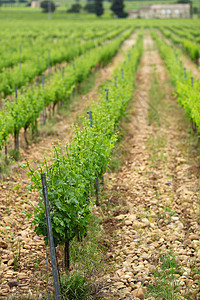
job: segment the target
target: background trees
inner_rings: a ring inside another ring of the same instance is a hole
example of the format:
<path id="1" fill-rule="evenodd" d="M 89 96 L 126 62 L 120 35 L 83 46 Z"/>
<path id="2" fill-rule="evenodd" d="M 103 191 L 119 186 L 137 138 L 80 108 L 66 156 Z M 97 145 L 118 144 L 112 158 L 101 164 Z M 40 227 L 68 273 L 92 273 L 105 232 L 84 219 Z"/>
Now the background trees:
<path id="1" fill-rule="evenodd" d="M 50 12 L 54 12 L 56 8 L 56 6 L 54 2 L 49 0 L 45 0 L 41 2 L 40 6 L 43 10 L 44 13 Z"/>
<path id="2" fill-rule="evenodd" d="M 103 3 L 102 5 L 102 0 L 95 0 L 95 13 L 97 16 L 101 16 L 104 12 Z"/>
<path id="3" fill-rule="evenodd" d="M 110 9 L 111 9 L 118 18 L 122 18 L 127 16 L 127 14 L 128 13 L 124 12 L 124 0 L 112 0 L 112 4 Z"/>
<path id="4" fill-rule="evenodd" d="M 74 3 L 76 4 L 72 4 L 71 8 L 66 11 L 69 13 L 79 13 L 82 7 L 81 6 L 79 3 Z"/>

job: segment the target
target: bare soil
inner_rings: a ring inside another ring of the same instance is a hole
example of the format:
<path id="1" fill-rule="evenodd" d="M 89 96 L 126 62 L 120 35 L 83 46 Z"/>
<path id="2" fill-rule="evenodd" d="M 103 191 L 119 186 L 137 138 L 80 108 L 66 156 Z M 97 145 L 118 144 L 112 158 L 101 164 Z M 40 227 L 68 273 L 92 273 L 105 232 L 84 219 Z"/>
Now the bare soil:
<path id="1" fill-rule="evenodd" d="M 193 61 L 192 61 L 190 57 L 189 57 L 185 54 L 184 53 L 184 49 L 182 49 L 183 53 L 181 55 L 181 60 L 182 60 L 184 65 L 187 70 L 192 71 L 194 77 L 196 78 L 200 78 L 199 66 Z M 157 30 L 156 32 L 163 38 L 168 45 L 174 45 L 174 43 L 170 40 L 164 37 L 164 36 L 161 32 Z"/>
<path id="2" fill-rule="evenodd" d="M 162 60 L 148 31 L 144 32 L 144 51 L 137 75 L 136 82 L 137 89 L 133 96 L 134 100 L 130 106 L 132 112 L 128 114 L 129 122 L 124 121 L 125 135 L 120 146 L 123 164 L 118 171 L 106 174 L 104 194 L 108 195 L 102 201 L 101 213 L 103 218 L 102 224 L 105 231 L 105 239 L 102 241 L 108 250 L 105 259 L 111 271 L 103 277 L 97 279 L 97 283 L 102 282 L 101 299 L 156 299 L 147 295 L 146 290 L 147 286 L 155 282 L 153 274 L 156 267 L 161 265 L 161 256 L 173 252 L 183 272 L 177 278 L 181 288 L 177 299 L 199 299 L 198 282 L 199 276 L 193 271 L 200 267 L 199 193 L 199 178 L 200 162 L 198 154 L 198 141 L 195 136 L 191 134 L 191 127 L 185 116 L 183 111 L 178 105 L 173 97 L 173 91 Z M 0 273 L 0 299 L 6 299 L 8 294 L 19 295 L 29 295 L 34 299 L 42 297 L 42 293 L 46 291 L 46 268 L 45 263 L 46 251 L 42 237 L 38 237 L 30 226 L 32 222 L 25 217 L 25 212 L 32 212 L 38 201 L 38 193 L 28 193 L 25 187 L 28 183 L 28 178 L 20 167 L 14 165 L 12 174 L 3 180 L 0 186 L 0 252 L 1 256 Z M 92 99 L 98 101 L 97 94 L 98 88 L 105 79 L 110 78 L 112 71 L 123 58 L 121 51 L 109 66 L 101 70 L 93 89 L 86 95 L 75 101 L 67 119 L 61 119 L 55 127 L 56 136 L 48 136 L 22 153 L 24 158 L 35 163 L 43 160 L 43 156 L 51 157 L 52 143 L 59 141 L 63 144 L 69 141 L 72 134 L 71 124 L 76 121 L 77 117 L 85 112 Z M 149 110 L 152 106 L 152 87 L 160 91 L 157 95 L 159 104 L 153 107 L 160 121 L 154 120 L 150 125 L 149 118 Z M 136 36 L 134 34 L 121 48 L 125 51 L 132 45 Z M 159 93 L 165 95 L 159 98 Z"/>
<path id="3" fill-rule="evenodd" d="M 28 295 L 35 299 L 41 297 L 42 293 L 47 291 L 46 284 L 46 264 L 45 266 L 46 253 L 43 238 L 38 236 L 34 232 L 34 228 L 31 227 L 31 219 L 27 219 L 27 214 L 32 213 L 38 202 L 38 193 L 29 193 L 26 187 L 29 182 L 26 172 L 19 166 L 27 161 L 29 161 L 33 167 L 38 163 L 44 160 L 44 157 L 51 159 L 53 144 L 60 142 L 63 145 L 70 141 L 70 138 L 73 133 L 72 126 L 76 121 L 79 116 L 84 114 L 91 101 L 98 101 L 98 89 L 105 79 L 109 79 L 113 71 L 123 58 L 123 53 L 134 44 L 137 34 L 135 32 L 120 48 L 118 53 L 109 65 L 99 70 L 99 74 L 91 91 L 85 95 L 76 98 L 70 109 L 67 119 L 57 116 L 58 123 L 54 125 L 54 135 L 43 137 L 39 143 L 31 145 L 28 149 L 24 148 L 19 149 L 23 158 L 19 163 L 14 165 L 9 176 L 3 179 L 0 185 L 0 253 L 1 257 L 0 264 L 0 299 L 6 299 L 8 295 L 14 294 L 15 296 Z"/>
<path id="4" fill-rule="evenodd" d="M 110 283 L 110 287 L 106 286 L 104 290 L 106 299 L 135 299 L 136 295 L 140 299 L 156 299 L 147 295 L 146 287 L 155 282 L 154 271 L 161 263 L 161 257 L 170 253 L 174 254 L 183 273 L 177 276 L 181 290 L 176 299 L 200 299 L 198 287 L 199 274 L 193 275 L 200 265 L 199 220 L 199 171 L 200 165 L 197 151 L 198 141 L 187 132 L 190 126 L 182 110 L 178 105 L 172 95 L 173 91 L 166 74 L 166 69 L 150 36 L 146 34 L 144 40 L 144 50 L 136 82 L 137 90 L 131 107 L 133 112 L 129 115 L 130 121 L 127 126 L 124 139 L 120 146 L 124 154 L 122 158 L 124 163 L 118 172 L 108 173 L 105 193 L 109 195 L 110 208 L 107 212 L 109 222 L 106 221 L 104 227 L 111 245 L 107 254 L 107 259 L 114 272 L 102 279 Z M 165 93 L 164 98 L 159 106 L 155 108 L 160 116 L 160 126 L 155 122 L 149 126 L 148 111 L 151 105 L 149 98 L 149 91 L 155 74 L 161 90 Z"/>

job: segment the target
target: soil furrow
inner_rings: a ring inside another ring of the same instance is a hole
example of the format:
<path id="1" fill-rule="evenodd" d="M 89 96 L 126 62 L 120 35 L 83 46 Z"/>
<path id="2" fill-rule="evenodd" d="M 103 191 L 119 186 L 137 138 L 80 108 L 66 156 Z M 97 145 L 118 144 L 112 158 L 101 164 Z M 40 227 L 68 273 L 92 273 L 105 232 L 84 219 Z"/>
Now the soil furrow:
<path id="1" fill-rule="evenodd" d="M 117 173 L 107 174 L 107 184 L 106 193 L 110 195 L 109 200 L 110 204 L 107 217 L 105 221 L 104 228 L 109 240 L 109 250 L 107 254 L 107 258 L 113 268 L 113 273 L 104 277 L 110 282 L 110 286 L 105 288 L 104 292 L 108 294 L 109 299 L 120 299 L 137 297 L 141 299 L 156 299 L 146 295 L 150 285 L 155 286 L 156 282 L 154 275 L 156 267 L 162 271 L 161 266 L 164 257 L 172 261 L 174 256 L 177 264 L 181 268 L 170 280 L 162 283 L 162 288 L 170 293 L 173 284 L 179 286 L 180 292 L 172 290 L 175 295 L 173 299 L 199 299 L 198 286 L 199 274 L 195 274 L 200 262 L 199 239 L 200 234 L 199 227 L 199 176 L 198 172 L 199 166 L 199 159 L 194 139 L 188 132 L 189 124 L 181 107 L 179 107 L 172 95 L 173 90 L 169 83 L 164 64 L 150 36 L 146 34 L 144 41 L 144 52 L 136 80 L 137 90 L 132 107 L 133 111 L 130 117 L 122 147 L 126 154 L 123 159 L 125 163 Z M 160 293 L 158 284 L 155 292 Z M 150 119 L 151 110 L 154 118 Z M 160 295 L 160 299 L 168 299 Z M 168 288 L 164 285 L 168 282 Z"/>
<path id="2" fill-rule="evenodd" d="M 46 284 L 46 264 L 45 266 L 46 253 L 43 238 L 38 236 L 34 232 L 34 228 L 31 227 L 31 219 L 26 218 L 32 213 L 38 202 L 38 193 L 29 193 L 26 187 L 29 182 L 25 171 L 22 170 L 19 165 L 14 165 L 11 174 L 1 182 L 0 187 L 0 253 L 1 257 L 0 266 L 0 299 L 6 299 L 9 294 L 13 294 L 17 296 L 25 294 L 35 299 L 42 297 L 42 293 L 47 291 Z M 52 144 L 60 142 L 63 146 L 68 142 L 73 132 L 71 127 L 72 123 L 76 122 L 77 118 L 85 112 L 87 107 L 93 100 L 97 101 L 98 89 L 105 79 L 109 79 L 114 69 L 123 58 L 122 52 L 128 50 L 134 43 L 137 35 L 135 32 L 122 46 L 119 52 L 108 66 L 100 70 L 100 73 L 91 91 L 74 102 L 70 108 L 69 114 L 69 118 L 62 118 L 54 127 L 54 131 L 58 133 L 44 138 L 37 144 L 31 145 L 28 150 L 21 151 L 24 161 L 21 161 L 20 164 L 29 160 L 32 166 L 44 160 L 43 157 L 51 159 L 52 155 L 51 151 L 53 147 Z"/>
<path id="3" fill-rule="evenodd" d="M 187 70 L 191 70 L 193 74 L 196 78 L 198 78 L 200 77 L 199 66 L 195 63 L 185 54 L 185 49 L 184 51 L 183 47 L 180 47 L 181 51 L 182 51 L 181 55 L 181 59 L 183 62 L 183 63 Z M 179 48 L 172 40 L 168 39 L 158 30 L 157 29 L 157 34 L 169 45 L 174 46 L 178 48 Z"/>

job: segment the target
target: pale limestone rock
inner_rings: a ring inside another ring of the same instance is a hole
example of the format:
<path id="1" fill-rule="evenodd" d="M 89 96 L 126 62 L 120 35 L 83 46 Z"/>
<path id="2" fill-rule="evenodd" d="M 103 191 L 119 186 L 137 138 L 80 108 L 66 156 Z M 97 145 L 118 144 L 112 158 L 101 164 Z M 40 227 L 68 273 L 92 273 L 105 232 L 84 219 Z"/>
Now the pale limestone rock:
<path id="1" fill-rule="evenodd" d="M 120 221 L 125 219 L 127 215 L 125 215 L 121 214 L 121 215 L 115 217 L 116 220 Z"/>
<path id="2" fill-rule="evenodd" d="M 131 226 L 132 225 L 132 221 L 128 220 L 127 220 L 123 223 L 127 226 Z"/>
<path id="3" fill-rule="evenodd" d="M 132 295 L 140 299 L 144 299 L 144 293 L 142 288 L 140 287 L 136 289 L 132 292 Z"/>
<path id="4" fill-rule="evenodd" d="M 143 223 L 147 226 L 151 225 L 150 224 L 149 220 L 147 218 L 143 218 L 142 220 L 141 218 L 142 223 Z"/>
<path id="5" fill-rule="evenodd" d="M 9 248 L 8 247 L 8 244 L 6 242 L 2 241 L 0 241 L 0 248 L 5 249 Z"/>
<path id="6" fill-rule="evenodd" d="M 193 240 L 197 240 L 198 241 L 199 240 L 199 236 L 196 234 L 191 234 L 189 237 L 189 239 L 193 241 Z"/>
<path id="7" fill-rule="evenodd" d="M 26 274 L 24 273 L 19 273 L 18 276 L 19 279 L 27 279 L 28 278 Z"/>
<path id="8" fill-rule="evenodd" d="M 14 263 L 14 259 L 10 259 L 7 264 L 8 266 L 12 266 Z"/>

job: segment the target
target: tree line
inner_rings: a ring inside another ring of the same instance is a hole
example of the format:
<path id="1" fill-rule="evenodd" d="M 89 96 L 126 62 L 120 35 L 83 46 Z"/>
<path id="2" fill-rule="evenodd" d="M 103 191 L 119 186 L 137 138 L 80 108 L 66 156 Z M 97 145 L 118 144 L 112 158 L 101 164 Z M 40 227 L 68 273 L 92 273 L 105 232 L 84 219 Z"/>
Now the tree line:
<path id="1" fill-rule="evenodd" d="M 89 13 L 94 13 L 99 17 L 104 14 L 103 0 L 95 0 L 93 1 L 88 3 L 82 8 L 85 10 Z M 110 6 L 111 11 L 115 14 L 116 17 L 121 18 L 125 17 L 128 15 L 127 14 L 124 10 L 124 0 L 112 0 L 111 7 Z M 45 0 L 41 2 L 41 7 L 43 10 L 43 12 L 48 12 L 49 8 L 53 13 L 55 11 L 56 7 L 53 1 L 52 1 Z M 71 8 L 66 11 L 69 13 L 78 13 L 81 11 L 82 7 L 79 3 L 74 3 L 76 4 L 72 4 Z"/>

